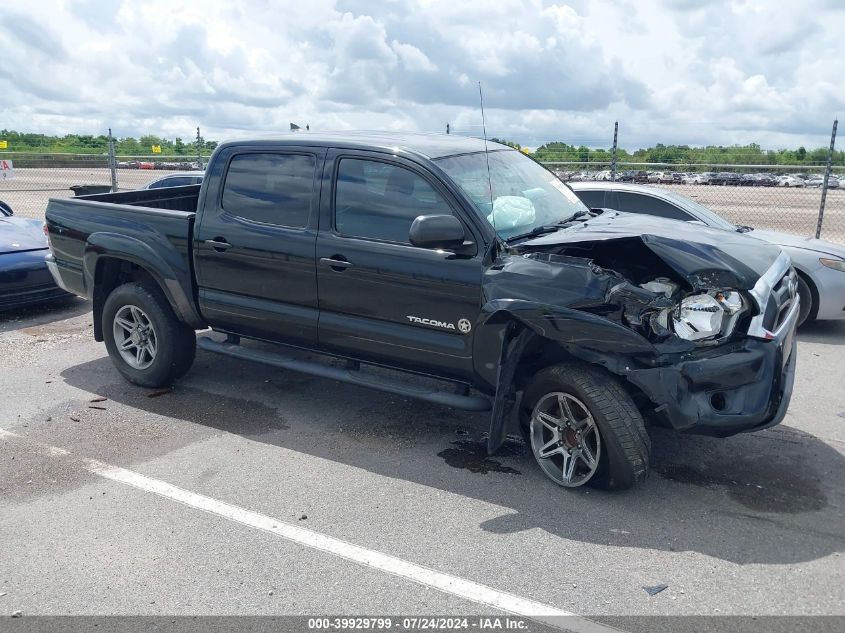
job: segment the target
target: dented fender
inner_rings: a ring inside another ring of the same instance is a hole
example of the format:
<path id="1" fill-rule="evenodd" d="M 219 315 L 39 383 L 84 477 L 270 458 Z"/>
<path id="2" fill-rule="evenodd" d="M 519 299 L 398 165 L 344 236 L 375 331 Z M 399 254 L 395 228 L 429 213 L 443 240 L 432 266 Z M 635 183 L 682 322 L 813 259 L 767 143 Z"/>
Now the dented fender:
<path id="1" fill-rule="evenodd" d="M 634 286 L 618 274 L 598 267 L 587 259 L 546 254 L 518 255 L 505 254 L 485 272 L 482 282 L 483 306 L 476 327 L 474 353 L 476 373 L 495 391 L 497 384 L 497 372 L 509 324 L 516 322 L 544 339 L 557 343 L 571 352 L 580 349 L 608 354 L 657 355 L 657 350 L 652 343 L 622 321 L 638 322 L 643 312 L 658 310 L 666 305 L 666 299 Z"/>

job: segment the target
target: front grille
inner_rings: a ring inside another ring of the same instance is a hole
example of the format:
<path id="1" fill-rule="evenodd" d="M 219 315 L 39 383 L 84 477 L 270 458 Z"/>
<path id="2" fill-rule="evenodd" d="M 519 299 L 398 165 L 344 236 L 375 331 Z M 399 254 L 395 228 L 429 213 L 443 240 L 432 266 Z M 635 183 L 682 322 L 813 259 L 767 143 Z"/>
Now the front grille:
<path id="1" fill-rule="evenodd" d="M 763 317 L 763 326 L 768 330 L 774 332 L 783 324 L 797 296 L 797 274 L 791 266 L 787 271 L 777 282 L 772 289 L 769 299 L 766 305 Z"/>
<path id="2" fill-rule="evenodd" d="M 749 335 L 756 338 L 769 339 L 778 334 L 780 329 L 787 324 L 791 312 L 794 313 L 796 307 L 798 279 L 797 274 L 791 266 L 791 261 L 785 253 L 781 252 L 771 266 L 760 278 L 750 292 L 757 304 L 759 312 L 751 318 L 748 330 Z"/>

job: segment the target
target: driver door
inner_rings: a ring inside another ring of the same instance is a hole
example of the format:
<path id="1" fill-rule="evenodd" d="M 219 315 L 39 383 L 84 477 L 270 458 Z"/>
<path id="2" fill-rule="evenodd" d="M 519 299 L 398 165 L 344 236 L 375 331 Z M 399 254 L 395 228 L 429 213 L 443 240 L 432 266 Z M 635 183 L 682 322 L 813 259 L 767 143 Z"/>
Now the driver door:
<path id="1" fill-rule="evenodd" d="M 411 224 L 418 215 L 453 214 L 463 223 L 468 238 L 478 242 L 454 201 L 430 174 L 414 162 L 375 153 L 357 152 L 329 153 L 325 171 L 324 190 L 331 193 L 323 196 L 316 250 L 319 311 L 318 337 L 322 348 L 347 356 L 423 371 L 435 371 L 459 378 L 471 376 L 473 328 L 480 310 L 481 255 L 477 253 L 465 256 L 413 246 L 407 241 Z"/>

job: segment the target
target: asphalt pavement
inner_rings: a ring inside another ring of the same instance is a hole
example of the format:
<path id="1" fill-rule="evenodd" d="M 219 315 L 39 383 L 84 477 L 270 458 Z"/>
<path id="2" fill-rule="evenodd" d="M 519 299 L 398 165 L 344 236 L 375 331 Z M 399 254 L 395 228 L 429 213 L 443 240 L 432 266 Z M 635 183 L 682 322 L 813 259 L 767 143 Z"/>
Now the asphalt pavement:
<path id="1" fill-rule="evenodd" d="M 560 489 L 543 477 L 523 443 L 514 437 L 495 458 L 484 455 L 485 417 L 198 351 L 194 369 L 169 392 L 133 388 L 114 370 L 102 344 L 94 343 L 88 303 L 73 299 L 61 305 L 0 314 L 0 365 L 3 381 L 0 403 L 0 614 L 43 615 L 251 615 L 502 614 L 537 609 L 570 616 L 566 628 L 588 631 L 592 622 L 643 631 L 641 616 L 686 615 L 845 615 L 845 388 L 845 322 L 811 324 L 799 334 L 796 390 L 785 422 L 774 429 L 725 439 L 690 437 L 653 429 L 653 468 L 646 484 L 622 493 Z"/>

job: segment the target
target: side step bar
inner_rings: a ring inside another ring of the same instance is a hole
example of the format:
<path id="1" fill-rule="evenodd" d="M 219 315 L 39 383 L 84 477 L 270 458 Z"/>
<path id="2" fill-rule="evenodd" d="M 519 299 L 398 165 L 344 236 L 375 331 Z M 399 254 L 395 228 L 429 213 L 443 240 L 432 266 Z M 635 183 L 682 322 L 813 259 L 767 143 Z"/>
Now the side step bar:
<path id="1" fill-rule="evenodd" d="M 207 351 L 259 363 L 370 388 L 402 396 L 414 398 L 462 410 L 483 412 L 491 408 L 490 400 L 481 396 L 472 396 L 414 387 L 390 380 L 361 375 L 353 369 L 335 367 L 316 362 L 293 358 L 279 353 L 243 347 L 229 342 L 219 342 L 207 337 L 200 336 L 196 339 L 198 347 Z"/>

